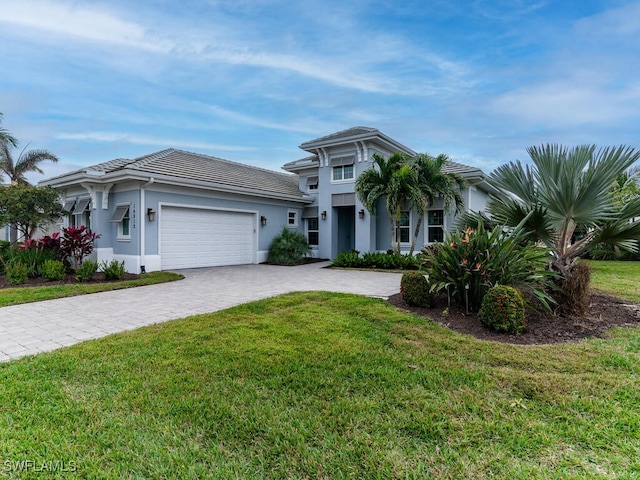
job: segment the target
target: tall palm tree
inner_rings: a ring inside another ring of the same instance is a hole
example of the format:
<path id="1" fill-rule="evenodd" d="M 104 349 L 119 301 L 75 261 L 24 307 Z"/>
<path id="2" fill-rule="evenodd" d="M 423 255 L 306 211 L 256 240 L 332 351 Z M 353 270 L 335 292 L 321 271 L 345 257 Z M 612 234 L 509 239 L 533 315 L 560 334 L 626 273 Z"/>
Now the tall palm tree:
<path id="1" fill-rule="evenodd" d="M 0 171 L 8 176 L 12 185 L 23 184 L 30 184 L 26 179 L 25 174 L 29 172 L 33 172 L 44 173 L 39 166 L 40 162 L 47 161 L 58 162 L 58 157 L 46 150 L 41 149 L 25 151 L 27 147 L 23 149 L 16 161 L 11 154 L 11 147 L 15 145 L 6 140 L 0 140 Z"/>
<path id="2" fill-rule="evenodd" d="M 448 210 L 453 204 L 457 213 L 463 207 L 463 201 L 461 193 L 465 186 L 465 182 L 463 178 L 457 174 L 444 172 L 443 169 L 449 159 L 447 155 L 441 154 L 434 158 L 427 154 L 419 154 L 413 158 L 413 167 L 415 168 L 417 177 L 417 186 L 421 193 L 422 201 L 422 207 L 419 211 L 418 219 L 411 244 L 410 255 L 414 252 L 415 246 L 421 227 L 424 214 L 429 206 L 432 206 L 438 198 L 442 198 L 444 209 Z"/>
<path id="3" fill-rule="evenodd" d="M 501 166 L 491 174 L 489 182 L 506 194 L 490 197 L 487 210 L 495 221 L 513 227 L 531 213 L 525 225 L 537 241 L 542 241 L 552 254 L 550 266 L 566 282 L 572 282 L 575 265 L 580 256 L 599 243 L 614 244 L 626 249 L 637 249 L 640 230 L 640 196 L 631 199 L 622 206 L 615 200 L 614 187 L 619 176 L 640 158 L 640 153 L 629 147 L 623 146 L 600 149 L 588 145 L 569 148 L 553 144 L 548 144 L 538 147 L 532 146 L 527 150 L 533 164 L 524 166 L 518 161 Z"/>
<path id="4" fill-rule="evenodd" d="M 420 193 L 417 188 L 416 173 L 410 163 L 410 157 L 402 152 L 396 152 L 387 159 L 376 152 L 373 156 L 373 163 L 371 167 L 360 175 L 356 181 L 355 190 L 359 199 L 371 215 L 377 215 L 377 204 L 381 199 L 385 199 L 385 204 L 389 217 L 392 249 L 399 253 L 400 245 L 396 232 L 400 222 L 402 208 L 405 206 L 421 208 L 422 203 Z"/>
<path id="5" fill-rule="evenodd" d="M 39 168 L 38 164 L 46 160 L 54 162 L 58 162 L 58 158 L 53 154 L 46 150 L 34 150 L 26 151 L 26 146 L 21 152 L 16 162 L 12 156 L 10 148 L 16 146 L 17 142 L 12 138 L 0 138 L 0 173 L 6 174 L 9 178 L 11 185 L 30 185 L 25 176 L 26 172 L 32 172 L 45 173 Z M 17 242 L 18 233 L 16 227 L 12 226 L 10 230 L 10 240 L 13 245 Z"/>
<path id="6" fill-rule="evenodd" d="M 17 141 L 7 130 L 2 127 L 0 127 L 0 143 L 5 144 L 5 143 L 14 147 L 17 147 L 18 142 Z M 2 117 L 3 115 L 0 111 L 0 124 L 2 121 Z"/>

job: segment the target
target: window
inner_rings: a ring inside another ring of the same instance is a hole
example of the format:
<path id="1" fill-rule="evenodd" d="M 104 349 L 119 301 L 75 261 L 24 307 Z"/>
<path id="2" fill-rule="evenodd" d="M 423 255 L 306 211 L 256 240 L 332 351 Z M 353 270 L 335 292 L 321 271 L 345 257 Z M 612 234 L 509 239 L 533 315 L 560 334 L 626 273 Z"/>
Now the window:
<path id="1" fill-rule="evenodd" d="M 318 178 L 319 177 L 316 176 L 312 177 L 308 177 L 307 182 L 307 187 L 309 191 L 317 191 L 318 187 Z"/>
<path id="2" fill-rule="evenodd" d="M 335 181 L 350 180 L 354 178 L 354 165 L 343 165 L 341 166 L 334 166 L 332 172 L 332 180 Z"/>
<path id="3" fill-rule="evenodd" d="M 89 205 L 90 203 L 90 199 L 86 198 L 84 199 L 79 199 L 75 204 L 75 206 L 69 215 L 69 226 L 74 227 L 79 227 L 83 225 L 90 230 L 91 226 L 90 211 Z"/>
<path id="4" fill-rule="evenodd" d="M 427 213 L 427 243 L 444 242 L 444 210 L 429 210 Z"/>
<path id="5" fill-rule="evenodd" d="M 298 212 L 295 210 L 289 210 L 288 212 L 287 225 L 289 227 L 297 227 L 298 225 Z"/>
<path id="6" fill-rule="evenodd" d="M 318 217 L 314 218 L 307 218 L 307 236 L 309 245 L 313 246 L 317 246 L 319 243 L 319 235 L 318 228 L 319 224 L 318 221 Z"/>
<path id="7" fill-rule="evenodd" d="M 403 243 L 410 243 L 410 211 L 402 211 L 400 216 L 400 220 L 396 228 L 396 241 Z"/>
<path id="8" fill-rule="evenodd" d="M 110 220 L 110 222 L 118 223 L 118 228 L 117 239 L 130 239 L 130 222 L 131 218 L 130 211 L 130 205 L 126 204 L 122 204 L 117 206 Z"/>

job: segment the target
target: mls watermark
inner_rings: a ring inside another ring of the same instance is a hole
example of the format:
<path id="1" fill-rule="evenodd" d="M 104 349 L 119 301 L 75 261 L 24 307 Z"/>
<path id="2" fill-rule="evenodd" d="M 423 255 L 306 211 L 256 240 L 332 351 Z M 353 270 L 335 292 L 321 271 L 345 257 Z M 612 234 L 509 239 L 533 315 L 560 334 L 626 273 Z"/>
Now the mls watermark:
<path id="1" fill-rule="evenodd" d="M 77 472 L 78 468 L 76 462 L 72 461 L 63 461 L 59 460 L 47 461 L 49 460 L 41 461 L 26 459 L 24 460 L 4 460 L 3 467 L 5 472 L 57 472 L 70 473 Z"/>

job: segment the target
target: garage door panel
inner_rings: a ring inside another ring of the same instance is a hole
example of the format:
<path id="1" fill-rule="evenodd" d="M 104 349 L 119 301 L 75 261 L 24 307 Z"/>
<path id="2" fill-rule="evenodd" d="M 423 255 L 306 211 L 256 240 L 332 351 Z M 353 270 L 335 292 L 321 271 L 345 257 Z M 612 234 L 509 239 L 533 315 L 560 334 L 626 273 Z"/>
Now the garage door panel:
<path id="1" fill-rule="evenodd" d="M 253 214 L 240 212 L 233 212 L 175 207 L 162 207 L 160 241 L 162 268 L 167 269 L 189 268 L 253 263 L 255 259 L 255 218 Z"/>

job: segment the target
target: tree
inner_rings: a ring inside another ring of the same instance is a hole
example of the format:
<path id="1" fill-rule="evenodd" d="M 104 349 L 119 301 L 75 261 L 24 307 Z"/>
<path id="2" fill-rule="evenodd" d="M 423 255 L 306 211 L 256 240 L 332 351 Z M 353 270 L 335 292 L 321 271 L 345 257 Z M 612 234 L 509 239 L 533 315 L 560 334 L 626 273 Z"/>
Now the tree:
<path id="1" fill-rule="evenodd" d="M 57 220 L 63 214 L 57 191 L 49 187 L 38 187 L 27 185 L 13 185 L 9 186 L 0 186 L 0 225 L 8 224 L 17 232 L 21 232 L 29 240 L 37 228 L 45 226 Z"/>
<path id="2" fill-rule="evenodd" d="M 18 142 L 17 141 L 7 130 L 1 127 L 0 128 L 0 143 L 5 144 L 5 143 L 14 146 L 12 147 L 17 147 Z M 0 122 L 1 124 L 3 114 L 1 112 L 0 115 Z"/>
<path id="3" fill-rule="evenodd" d="M 550 268 L 559 274 L 562 285 L 570 285 L 578 279 L 577 260 L 597 243 L 604 243 L 631 250 L 637 249 L 640 234 L 640 197 L 632 198 L 622 206 L 615 201 L 614 186 L 618 177 L 640 158 L 640 153 L 629 147 L 623 146 L 598 149 L 594 146 L 587 145 L 570 148 L 553 144 L 547 144 L 539 147 L 533 146 L 527 150 L 533 164 L 524 166 L 518 161 L 501 166 L 490 175 L 489 182 L 505 194 L 498 196 L 491 196 L 486 210 L 496 222 L 513 227 L 528 216 L 525 225 L 534 240 L 544 243 L 551 253 Z"/>
<path id="4" fill-rule="evenodd" d="M 13 137 L 9 136 L 9 138 L 0 138 L 0 173 L 6 174 L 9 178 L 11 185 L 29 185 L 25 175 L 28 172 L 34 172 L 43 173 L 38 164 L 46 160 L 54 162 L 58 161 L 57 157 L 46 150 L 34 150 L 26 151 L 26 146 L 21 152 L 16 162 L 12 156 L 11 149 L 17 147 L 18 142 Z M 17 243 L 17 229 L 11 226 L 10 235 L 10 239 L 11 243 Z"/>
<path id="5" fill-rule="evenodd" d="M 413 160 L 413 165 L 416 171 L 417 179 L 417 185 L 422 197 L 422 208 L 418 210 L 422 212 L 418 217 L 413 237 L 410 251 L 410 255 L 414 253 L 415 246 L 421 227 L 424 214 L 429 206 L 433 205 L 440 197 L 443 201 L 444 210 L 448 210 L 453 203 L 457 212 L 463 207 L 463 201 L 461 193 L 465 186 L 465 182 L 463 178 L 457 174 L 444 172 L 443 169 L 449 159 L 447 155 L 441 154 L 435 157 L 425 154 L 418 154 Z"/>
<path id="6" fill-rule="evenodd" d="M 380 200 L 385 199 L 385 205 L 389 216 L 391 237 L 391 246 L 394 251 L 400 253 L 400 244 L 396 233 L 400 222 L 402 206 L 415 207 L 424 214 L 422 198 L 418 188 L 416 171 L 411 164 L 411 157 L 401 152 L 396 152 L 387 159 L 376 152 L 373 156 L 373 165 L 357 178 L 355 186 L 356 194 L 365 207 L 372 216 L 377 215 L 377 204 Z"/>

